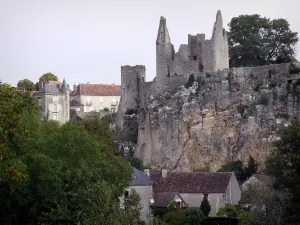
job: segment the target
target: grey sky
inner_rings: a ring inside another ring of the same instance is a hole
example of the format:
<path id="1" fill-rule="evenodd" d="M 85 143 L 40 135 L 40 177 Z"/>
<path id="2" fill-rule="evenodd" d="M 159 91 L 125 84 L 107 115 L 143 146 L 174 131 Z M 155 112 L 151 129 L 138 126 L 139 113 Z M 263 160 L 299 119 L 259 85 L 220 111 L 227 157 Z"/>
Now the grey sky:
<path id="1" fill-rule="evenodd" d="M 120 84 L 120 65 L 146 65 L 147 75 L 147 80 L 152 80 L 155 75 L 155 43 L 160 16 L 165 15 L 171 39 L 176 51 L 181 43 L 187 43 L 187 34 L 205 33 L 207 38 L 210 38 L 217 10 L 221 10 L 226 25 L 232 17 L 242 14 L 256 14 L 272 18 L 284 17 L 290 22 L 292 30 L 300 33 L 300 22 L 298 0 L 230 0 L 226 1 L 222 0 L 113 0 L 106 1 L 101 0 L 0 0 L 0 79 L 15 85 L 18 80 L 26 78 L 36 81 L 43 73 L 50 72 L 56 74 L 61 80 L 65 77 L 70 85 L 77 83 L 111 83 Z M 297 46 L 297 58 L 300 59 L 300 50 Z"/>

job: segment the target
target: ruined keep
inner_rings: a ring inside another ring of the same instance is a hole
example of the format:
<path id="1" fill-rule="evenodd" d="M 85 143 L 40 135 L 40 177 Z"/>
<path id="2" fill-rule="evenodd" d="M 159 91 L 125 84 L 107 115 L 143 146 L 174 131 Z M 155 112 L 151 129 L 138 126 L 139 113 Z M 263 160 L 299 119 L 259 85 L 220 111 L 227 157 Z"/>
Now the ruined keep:
<path id="1" fill-rule="evenodd" d="M 128 125 L 132 122 L 138 122 L 138 134 L 135 152 L 135 156 L 143 160 L 144 165 L 181 171 L 216 171 L 224 164 L 237 159 L 247 162 L 250 155 L 254 157 L 256 161 L 263 165 L 272 148 L 271 143 L 279 138 L 278 131 L 289 124 L 291 119 L 300 118 L 300 77 L 297 73 L 291 72 L 291 64 L 268 65 L 259 67 L 237 68 L 229 69 L 228 46 L 227 40 L 220 11 L 218 11 L 211 39 L 206 41 L 203 34 L 188 37 L 188 45 L 181 45 L 179 51 L 175 54 L 166 24 L 166 20 L 162 17 L 160 21 L 156 44 L 156 60 L 157 67 L 156 76 L 152 82 L 145 82 L 146 66 L 121 66 L 122 94 L 117 117 L 117 128 L 124 133 L 128 132 Z M 126 115 L 127 109 L 136 109 L 137 114 Z"/>

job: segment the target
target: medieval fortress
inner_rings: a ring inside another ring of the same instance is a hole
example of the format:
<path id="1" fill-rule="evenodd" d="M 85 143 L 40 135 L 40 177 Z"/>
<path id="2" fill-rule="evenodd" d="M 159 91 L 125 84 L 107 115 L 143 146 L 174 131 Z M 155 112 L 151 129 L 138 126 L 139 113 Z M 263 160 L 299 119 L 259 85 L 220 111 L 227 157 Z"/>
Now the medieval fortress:
<path id="1" fill-rule="evenodd" d="M 145 108 L 144 99 L 154 93 L 159 92 L 167 88 L 178 87 L 178 83 L 182 85 L 186 76 L 192 73 L 207 72 L 212 72 L 229 68 L 229 61 L 228 44 L 226 32 L 223 26 L 223 21 L 221 11 L 217 11 L 216 20 L 213 27 L 212 36 L 210 40 L 205 40 L 205 34 L 188 35 L 188 44 L 181 44 L 178 51 L 176 54 L 169 34 L 165 18 L 161 16 L 160 20 L 156 42 L 156 76 L 152 82 L 145 82 L 146 76 L 146 68 L 144 65 L 128 66 L 121 66 L 121 78 L 122 96 L 118 111 L 123 115 L 127 109 Z M 122 122 L 119 123 L 122 127 Z"/>
<path id="2" fill-rule="evenodd" d="M 128 134 L 132 136 L 137 136 L 134 154 L 143 161 L 145 166 L 181 171 L 216 171 L 227 163 L 238 159 L 246 163 L 251 155 L 261 165 L 265 165 L 265 161 L 272 148 L 271 141 L 278 139 L 278 131 L 289 123 L 291 118 L 300 118 L 300 75 L 291 72 L 291 64 L 278 64 L 253 67 L 229 68 L 229 61 L 228 42 L 221 14 L 218 10 L 213 28 L 211 39 L 206 40 L 204 34 L 188 35 L 188 44 L 180 44 L 179 51 L 175 52 L 167 27 L 165 18 L 160 18 L 156 44 L 156 75 L 153 81 L 146 83 L 146 67 L 141 65 L 121 67 L 121 81 L 122 93 L 116 120 L 117 130 L 121 131 L 121 135 Z M 132 123 L 139 127 L 132 130 Z"/>

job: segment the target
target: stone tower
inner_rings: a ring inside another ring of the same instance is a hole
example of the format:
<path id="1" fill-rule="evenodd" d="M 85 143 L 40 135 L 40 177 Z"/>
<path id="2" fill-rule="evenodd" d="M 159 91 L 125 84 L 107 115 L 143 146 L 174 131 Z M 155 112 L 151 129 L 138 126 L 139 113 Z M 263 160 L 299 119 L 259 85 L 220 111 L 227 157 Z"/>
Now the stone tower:
<path id="1" fill-rule="evenodd" d="M 166 19 L 163 17 L 160 18 L 159 26 L 156 43 L 156 82 L 160 84 L 164 84 L 166 79 L 166 78 L 170 77 L 171 69 L 171 63 L 174 59 L 174 52 L 175 54 L 173 43 L 172 45 L 171 41 L 167 27 L 166 23 Z"/>
<path id="2" fill-rule="evenodd" d="M 69 121 L 70 117 L 70 105 L 69 107 L 70 99 L 70 91 L 68 85 L 66 83 L 65 79 L 64 79 L 60 89 L 61 89 L 61 92 L 63 96 L 61 97 L 64 98 L 64 102 L 62 111 L 64 119 L 64 123 Z"/>

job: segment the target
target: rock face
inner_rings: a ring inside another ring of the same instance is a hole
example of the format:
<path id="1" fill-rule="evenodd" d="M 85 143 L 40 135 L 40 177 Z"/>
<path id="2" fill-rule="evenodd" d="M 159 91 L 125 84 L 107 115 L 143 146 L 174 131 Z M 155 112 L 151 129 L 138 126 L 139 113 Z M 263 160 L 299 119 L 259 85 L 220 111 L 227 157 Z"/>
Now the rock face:
<path id="1" fill-rule="evenodd" d="M 215 171 L 228 162 L 239 159 L 246 162 L 251 154 L 262 167 L 272 148 L 271 141 L 278 140 L 278 130 L 287 125 L 292 118 L 299 118 L 299 102 L 300 80 L 297 75 L 289 73 L 289 64 L 280 64 L 250 68 L 234 68 L 212 73 L 199 73 L 186 76 L 184 85 L 175 84 L 161 93 L 153 95 L 151 91 L 145 94 L 144 107 L 140 112 L 139 121 L 138 140 L 135 155 L 144 161 L 145 165 L 174 170 L 187 171 L 207 170 Z"/>

